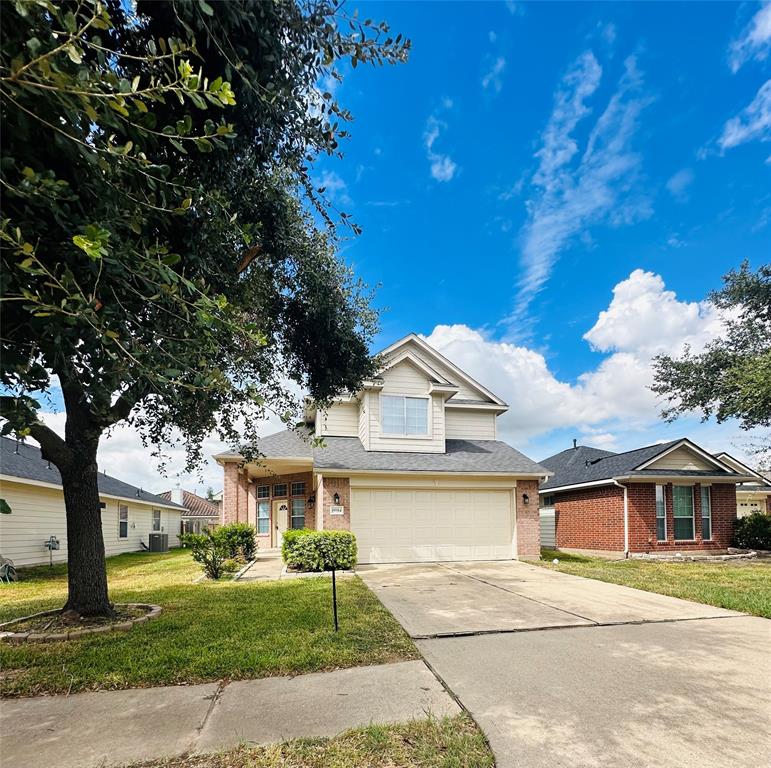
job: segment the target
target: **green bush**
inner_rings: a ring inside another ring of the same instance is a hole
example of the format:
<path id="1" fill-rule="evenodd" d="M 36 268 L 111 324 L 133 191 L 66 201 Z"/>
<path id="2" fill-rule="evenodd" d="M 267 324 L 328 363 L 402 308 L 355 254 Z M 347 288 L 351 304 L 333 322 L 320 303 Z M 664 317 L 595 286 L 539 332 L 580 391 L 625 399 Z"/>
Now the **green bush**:
<path id="1" fill-rule="evenodd" d="M 357 548 L 355 535 L 348 531 L 324 531 L 298 530 L 290 539 L 289 546 L 282 548 L 282 553 L 288 566 L 304 571 L 315 571 L 346 570 L 354 567 L 357 559 Z"/>
<path id="2" fill-rule="evenodd" d="M 219 579 L 224 571 L 223 565 L 228 558 L 229 553 L 226 542 L 221 537 L 217 537 L 208 531 L 197 534 L 193 533 L 183 534 L 180 538 L 183 546 L 190 547 L 192 556 L 195 561 L 201 564 L 206 575 L 211 579 Z"/>
<path id="3" fill-rule="evenodd" d="M 282 536 L 282 544 L 281 549 L 283 561 L 288 564 L 289 560 L 290 554 L 297 540 L 300 536 L 315 532 L 310 529 L 287 529 Z"/>
<path id="4" fill-rule="evenodd" d="M 734 535 L 734 546 L 743 549 L 771 550 L 771 515 L 757 512 L 737 520 Z"/>
<path id="5" fill-rule="evenodd" d="M 230 523 L 216 529 L 212 535 L 223 542 L 227 548 L 229 559 L 242 559 L 246 562 L 254 559 L 257 549 L 256 532 L 253 526 L 246 523 Z"/>

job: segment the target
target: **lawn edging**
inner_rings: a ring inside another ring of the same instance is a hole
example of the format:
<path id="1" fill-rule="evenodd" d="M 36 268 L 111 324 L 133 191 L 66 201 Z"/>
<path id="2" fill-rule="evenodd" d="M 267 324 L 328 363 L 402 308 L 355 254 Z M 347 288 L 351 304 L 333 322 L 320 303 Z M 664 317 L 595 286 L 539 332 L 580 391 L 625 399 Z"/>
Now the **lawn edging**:
<path id="1" fill-rule="evenodd" d="M 141 624 L 156 618 L 162 613 L 162 607 L 154 604 L 136 603 L 125 603 L 117 606 L 133 609 L 147 610 L 146 614 L 119 622 L 98 626 L 75 629 L 64 632 L 15 632 L 6 628 L 23 622 L 48 616 L 54 616 L 62 612 L 58 609 L 38 612 L 29 616 L 22 617 L 0 624 L 0 640 L 13 644 L 44 642 L 57 642 L 82 638 L 90 635 L 114 632 L 129 631 L 134 625 Z"/>

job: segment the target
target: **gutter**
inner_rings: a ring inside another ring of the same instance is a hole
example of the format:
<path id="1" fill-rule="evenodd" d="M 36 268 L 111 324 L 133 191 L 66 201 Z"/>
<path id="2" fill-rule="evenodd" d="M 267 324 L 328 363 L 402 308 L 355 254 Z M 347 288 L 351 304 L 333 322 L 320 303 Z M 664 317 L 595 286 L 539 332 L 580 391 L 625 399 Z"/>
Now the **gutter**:
<path id="1" fill-rule="evenodd" d="M 629 535 L 628 512 L 628 487 L 620 483 L 615 479 L 612 479 L 613 484 L 623 489 L 624 493 L 623 497 L 624 519 L 624 558 L 629 559 Z"/>

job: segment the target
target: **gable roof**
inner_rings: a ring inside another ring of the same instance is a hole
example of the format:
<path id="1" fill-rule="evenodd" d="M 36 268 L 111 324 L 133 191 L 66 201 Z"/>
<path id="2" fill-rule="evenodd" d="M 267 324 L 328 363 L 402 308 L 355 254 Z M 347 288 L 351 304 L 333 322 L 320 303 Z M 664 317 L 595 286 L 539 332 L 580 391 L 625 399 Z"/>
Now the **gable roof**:
<path id="1" fill-rule="evenodd" d="M 706 453 L 688 439 L 678 439 L 669 442 L 647 446 L 622 453 L 617 453 L 585 446 L 568 449 L 545 459 L 539 463 L 554 472 L 553 476 L 539 487 L 542 492 L 566 487 L 593 483 L 612 482 L 614 478 L 634 476 L 640 478 L 667 477 L 724 478 L 729 481 L 741 482 L 741 476 L 731 470 L 709 454 L 715 466 L 715 470 L 688 470 L 654 469 L 647 468 L 652 461 L 681 446 L 686 446 L 702 455 Z"/>
<path id="2" fill-rule="evenodd" d="M 754 476 L 758 481 L 757 485 L 771 487 L 771 479 L 758 472 L 726 452 L 722 452 L 714 455 L 720 460 L 723 461 L 729 465 L 737 467 L 747 474 Z"/>
<path id="3" fill-rule="evenodd" d="M 443 367 L 449 370 L 453 376 L 473 389 L 477 390 L 495 404 L 505 407 L 508 405 L 503 400 L 470 376 L 416 334 L 412 333 L 395 342 L 378 354 L 385 357 L 392 355 L 407 344 L 414 343 L 429 359 L 433 358 Z M 424 361 L 430 368 L 430 363 Z"/>
<path id="4" fill-rule="evenodd" d="M 313 447 L 311 442 L 296 432 L 288 430 L 261 438 L 255 447 L 267 458 L 309 458 L 317 470 L 392 472 L 461 472 L 479 474 L 514 474 L 541 477 L 548 475 L 548 470 L 533 461 L 506 443 L 493 440 L 445 440 L 445 453 L 427 453 L 399 451 L 366 451 L 358 437 L 338 437 L 324 436 L 324 447 Z M 238 452 L 231 451 L 219 454 L 215 458 L 227 461 L 242 458 Z"/>
<path id="5" fill-rule="evenodd" d="M 25 480 L 35 483 L 43 483 L 61 487 L 62 483 L 60 474 L 57 468 L 43 458 L 39 448 L 3 436 L 0 440 L 0 474 L 12 479 Z M 114 497 L 134 501 L 140 501 L 159 506 L 185 510 L 182 506 L 104 473 L 98 472 L 98 487 L 100 495 Z"/>
<path id="6" fill-rule="evenodd" d="M 219 507 L 207 499 L 187 490 L 182 490 L 182 495 L 183 505 L 186 510 L 182 517 L 219 517 Z M 159 497 L 170 501 L 172 500 L 172 491 L 165 491 L 158 494 Z"/>

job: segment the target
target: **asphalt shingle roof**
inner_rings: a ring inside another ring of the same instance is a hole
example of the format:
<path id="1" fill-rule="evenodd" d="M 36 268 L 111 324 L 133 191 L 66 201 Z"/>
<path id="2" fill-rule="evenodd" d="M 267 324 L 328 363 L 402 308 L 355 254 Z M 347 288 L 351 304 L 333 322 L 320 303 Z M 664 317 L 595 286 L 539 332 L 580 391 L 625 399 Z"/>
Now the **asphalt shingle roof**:
<path id="1" fill-rule="evenodd" d="M 2 436 L 0 440 L 0 471 L 3 475 L 53 484 L 61 486 L 61 477 L 57 468 L 43 459 L 39 448 Z M 101 494 L 139 500 L 152 504 L 180 509 L 185 508 L 175 503 L 99 471 L 98 476 L 98 487 Z"/>
<path id="2" fill-rule="evenodd" d="M 324 437 L 324 447 L 314 449 L 308 440 L 293 431 L 284 431 L 260 439 L 255 447 L 265 458 L 309 457 L 318 470 L 384 471 L 405 472 L 422 471 L 441 472 L 496 473 L 535 475 L 547 475 L 548 471 L 506 443 L 493 440 L 445 440 L 445 453 L 431 453 L 365 450 L 358 437 Z M 241 454 L 234 452 L 219 454 L 222 458 L 237 458 Z"/>
<path id="3" fill-rule="evenodd" d="M 539 487 L 543 491 L 560 487 L 609 479 L 615 477 L 632 475 L 642 477 L 662 476 L 683 477 L 697 476 L 711 477 L 724 475 L 727 479 L 736 475 L 732 472 L 717 470 L 712 471 L 680 470 L 634 470 L 640 465 L 651 459 L 682 441 L 679 439 L 668 442 L 644 447 L 622 453 L 617 453 L 584 446 L 568 449 L 545 459 L 539 462 L 555 474 Z"/>

